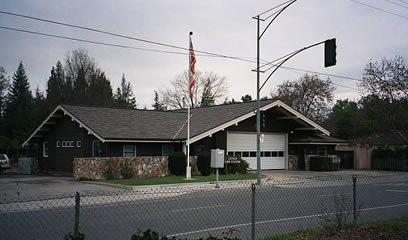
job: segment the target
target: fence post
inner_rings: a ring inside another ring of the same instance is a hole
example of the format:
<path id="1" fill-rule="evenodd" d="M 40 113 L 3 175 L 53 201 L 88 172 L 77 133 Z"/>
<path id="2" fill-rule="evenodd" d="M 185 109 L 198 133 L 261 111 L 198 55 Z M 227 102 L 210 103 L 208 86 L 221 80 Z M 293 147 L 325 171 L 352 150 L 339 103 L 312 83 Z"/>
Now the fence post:
<path id="1" fill-rule="evenodd" d="M 251 240 L 255 240 L 255 205 L 256 189 L 256 185 L 253 183 L 251 186 L 252 197 L 251 212 Z"/>
<path id="2" fill-rule="evenodd" d="M 357 177 L 355 176 L 352 177 L 353 181 L 353 226 L 355 231 L 357 228 L 357 195 L 356 197 L 357 191 L 356 192 Z"/>
<path id="3" fill-rule="evenodd" d="M 75 211 L 74 228 L 74 236 L 77 236 L 79 233 L 79 222 L 80 206 L 80 193 L 78 192 L 76 192 L 75 199 Z"/>

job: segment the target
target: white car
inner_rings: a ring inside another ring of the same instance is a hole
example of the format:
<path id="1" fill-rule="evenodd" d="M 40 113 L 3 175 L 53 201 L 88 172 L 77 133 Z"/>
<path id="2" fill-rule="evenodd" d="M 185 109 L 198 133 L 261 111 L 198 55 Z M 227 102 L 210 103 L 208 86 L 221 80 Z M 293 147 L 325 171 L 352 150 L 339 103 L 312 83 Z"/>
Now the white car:
<path id="1" fill-rule="evenodd" d="M 10 162 L 8 156 L 5 154 L 0 154 L 0 169 L 9 169 L 10 167 Z"/>

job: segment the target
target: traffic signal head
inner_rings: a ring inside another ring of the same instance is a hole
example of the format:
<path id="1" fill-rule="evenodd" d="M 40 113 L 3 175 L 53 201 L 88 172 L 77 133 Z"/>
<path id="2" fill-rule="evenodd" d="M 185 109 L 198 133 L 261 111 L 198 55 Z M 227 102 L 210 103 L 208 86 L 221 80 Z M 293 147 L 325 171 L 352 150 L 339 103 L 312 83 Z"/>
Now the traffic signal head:
<path id="1" fill-rule="evenodd" d="M 336 65 L 336 39 L 334 38 L 335 39 L 330 39 L 325 41 L 325 62 L 324 66 L 327 67 L 333 66 Z"/>

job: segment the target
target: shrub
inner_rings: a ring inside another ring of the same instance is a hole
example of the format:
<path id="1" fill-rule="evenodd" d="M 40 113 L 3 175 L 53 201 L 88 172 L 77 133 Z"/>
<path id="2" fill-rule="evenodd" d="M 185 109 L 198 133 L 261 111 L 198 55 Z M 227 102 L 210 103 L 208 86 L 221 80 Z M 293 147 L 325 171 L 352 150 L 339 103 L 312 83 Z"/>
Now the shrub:
<path id="1" fill-rule="evenodd" d="M 65 235 L 64 240 L 85 240 L 85 235 L 81 233 L 73 234 L 74 233 L 69 233 Z"/>
<path id="2" fill-rule="evenodd" d="M 119 177 L 115 172 L 113 167 L 111 166 L 115 164 L 114 163 L 113 161 L 106 161 L 105 164 L 103 175 L 103 177 L 107 180 L 117 179 Z"/>
<path id="3" fill-rule="evenodd" d="M 182 152 L 175 152 L 168 157 L 168 164 L 169 170 L 172 174 L 177 176 L 181 176 L 186 174 L 186 165 L 187 167 L 186 159 L 186 155 Z"/>
<path id="4" fill-rule="evenodd" d="M 387 170 L 408 171 L 408 147 L 397 147 L 393 148 L 385 147 L 380 147 L 373 150 L 371 158 L 371 168 L 374 170 Z"/>
<path id="5" fill-rule="evenodd" d="M 223 173 L 227 172 L 230 174 L 247 174 L 249 170 L 249 164 L 246 160 L 242 159 L 240 159 L 240 163 L 234 163 L 228 164 L 225 166 L 229 169 L 224 169 Z M 228 158 L 227 156 L 226 158 Z"/>
<path id="6" fill-rule="evenodd" d="M 89 178 L 85 176 L 80 176 L 82 177 L 79 177 L 78 181 L 89 181 L 92 179 L 89 179 Z"/>
<path id="7" fill-rule="evenodd" d="M 332 158 L 328 157 L 315 156 L 311 157 L 310 158 L 310 170 L 315 171 L 333 171 L 338 170 L 338 163 L 333 163 Z"/>
<path id="8" fill-rule="evenodd" d="M 212 170 L 210 164 L 211 166 L 211 154 L 208 152 L 203 152 L 198 155 L 197 164 L 198 169 L 200 172 L 202 176 L 208 176 L 211 174 Z"/>
<path id="9" fill-rule="evenodd" d="M 132 178 L 134 174 L 134 170 L 132 165 L 130 161 L 128 160 L 124 160 L 121 165 L 121 169 L 120 169 L 122 177 L 125 179 L 127 179 Z"/>

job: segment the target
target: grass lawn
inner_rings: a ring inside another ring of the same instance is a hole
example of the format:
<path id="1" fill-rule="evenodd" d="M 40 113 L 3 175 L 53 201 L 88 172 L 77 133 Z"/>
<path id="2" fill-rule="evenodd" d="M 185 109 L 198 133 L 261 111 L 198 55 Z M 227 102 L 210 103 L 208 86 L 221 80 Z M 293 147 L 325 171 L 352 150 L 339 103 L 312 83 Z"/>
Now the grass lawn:
<path id="1" fill-rule="evenodd" d="M 215 174 L 210 176 L 192 176 L 192 180 L 185 180 L 185 176 L 177 176 L 161 177 L 157 177 L 137 179 L 131 179 L 109 180 L 105 180 L 104 182 L 115 184 L 119 184 L 135 186 L 146 185 L 170 184 L 185 183 L 209 182 L 215 181 Z M 219 180 L 222 181 L 243 180 L 247 180 L 256 179 L 256 174 L 244 174 L 240 175 L 220 175 Z"/>
<path id="2" fill-rule="evenodd" d="M 357 231 L 353 231 L 352 226 L 339 230 L 335 228 L 331 229 L 320 227 L 309 229 L 299 231 L 291 233 L 278 235 L 274 235 L 263 239 L 264 240 L 319 240 L 323 239 L 327 240 L 334 239 L 378 239 L 379 235 L 381 238 L 379 239 L 407 239 L 408 235 L 408 218 L 402 218 L 398 219 L 389 220 L 381 221 L 377 221 L 366 223 L 359 225 L 359 226 Z"/>

